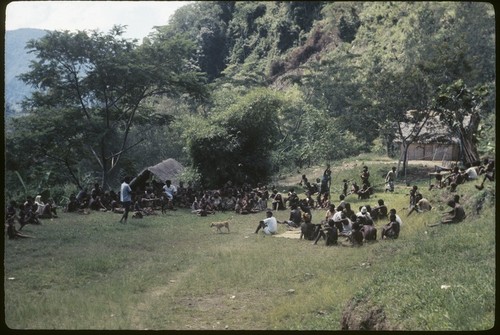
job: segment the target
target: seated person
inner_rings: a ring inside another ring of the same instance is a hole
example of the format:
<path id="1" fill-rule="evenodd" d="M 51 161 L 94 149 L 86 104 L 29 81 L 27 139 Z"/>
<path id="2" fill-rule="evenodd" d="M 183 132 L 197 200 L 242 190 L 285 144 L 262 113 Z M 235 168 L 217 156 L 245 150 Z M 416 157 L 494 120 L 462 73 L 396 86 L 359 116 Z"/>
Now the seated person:
<path id="1" fill-rule="evenodd" d="M 457 165 L 453 169 L 452 173 L 446 177 L 442 182 L 449 186 L 455 185 L 453 189 L 455 189 L 457 184 L 458 185 L 462 184 L 465 182 L 466 176 L 465 171 L 461 171 Z"/>
<path id="2" fill-rule="evenodd" d="M 488 161 L 488 162 L 484 168 L 480 169 L 480 175 L 484 174 L 484 177 L 482 183 L 478 186 L 476 185 L 475 187 L 479 190 L 483 189 L 484 187 L 485 180 L 494 181 L 495 168 L 494 165 L 494 160 L 490 160 L 492 161 Z"/>
<path id="3" fill-rule="evenodd" d="M 41 223 L 38 218 L 38 215 L 33 210 L 32 206 L 28 205 L 27 207 L 25 204 L 20 204 L 19 207 L 19 215 L 20 231 L 27 224 L 41 224 Z"/>
<path id="4" fill-rule="evenodd" d="M 285 221 L 284 223 L 285 223 L 290 227 L 296 228 L 300 227 L 300 225 L 302 221 L 302 213 L 298 206 L 295 203 L 292 207 L 289 218 L 289 221 Z"/>
<path id="5" fill-rule="evenodd" d="M 7 207 L 6 218 L 8 219 L 12 217 L 13 218 L 18 220 L 18 218 L 16 214 L 16 210 L 17 204 L 15 200 L 11 200 L 9 203 L 9 206 Z"/>
<path id="6" fill-rule="evenodd" d="M 15 226 L 15 217 L 12 216 L 7 219 L 6 231 L 9 238 L 9 239 L 26 238 L 32 238 L 32 236 L 26 235 L 17 230 Z"/>
<path id="7" fill-rule="evenodd" d="M 35 199 L 35 204 L 37 205 L 36 214 L 37 212 L 39 218 L 57 218 L 57 215 L 54 214 L 54 210 L 52 209 L 52 205 L 49 203 L 46 204 L 42 202 L 41 197 L 41 195 L 37 195 Z"/>
<path id="8" fill-rule="evenodd" d="M 133 210 L 135 213 L 133 214 L 140 213 L 140 215 L 152 215 L 156 214 L 153 209 L 152 207 L 144 207 L 140 204 L 143 203 L 142 198 L 142 196 L 137 196 L 135 201 Z"/>
<path id="9" fill-rule="evenodd" d="M 465 165 L 465 173 L 467 176 L 467 181 L 474 180 L 476 180 L 478 177 L 478 167 L 472 166 L 472 164 L 468 162 Z"/>
<path id="10" fill-rule="evenodd" d="M 376 237 L 377 233 L 377 229 L 372 225 L 365 225 L 361 227 L 361 231 L 363 234 L 364 240 L 367 241 L 374 241 L 378 238 Z"/>
<path id="11" fill-rule="evenodd" d="M 108 210 L 104 205 L 101 200 L 101 196 L 97 195 L 95 196 L 91 196 L 89 203 L 89 207 L 91 210 L 100 211 L 106 211 Z"/>
<path id="12" fill-rule="evenodd" d="M 313 244 L 316 245 L 320 238 L 326 239 L 325 240 L 325 245 L 328 246 L 332 245 L 337 244 L 338 238 L 338 233 L 337 229 L 332 223 L 332 221 L 325 223 L 323 228 L 322 229 L 320 225 L 317 225 L 315 233 L 316 238 Z"/>
<path id="13" fill-rule="evenodd" d="M 271 197 L 272 201 L 272 209 L 275 210 L 284 210 L 285 208 L 285 207 L 282 195 L 275 189 L 273 189 Z"/>
<path id="14" fill-rule="evenodd" d="M 357 220 L 352 223 L 352 228 L 351 233 L 349 237 L 350 242 L 354 245 L 357 246 L 361 246 L 363 243 L 364 236 L 361 230 L 362 229 L 362 225 L 360 223 L 359 218 L 358 216 Z"/>
<path id="15" fill-rule="evenodd" d="M 363 184 L 362 188 L 357 192 L 358 196 L 358 199 L 368 199 L 372 193 L 372 188 L 367 185 L 369 184 Z"/>
<path id="16" fill-rule="evenodd" d="M 396 212 L 396 209 L 392 208 L 389 212 L 389 217 L 392 214 L 394 214 L 396 218 L 396 220 L 399 224 L 400 228 L 402 227 L 403 223 L 400 217 Z"/>
<path id="17" fill-rule="evenodd" d="M 331 203 L 330 201 L 330 197 L 328 193 L 323 193 L 325 194 L 318 194 L 317 199 L 318 204 L 319 208 L 327 208 L 329 207 Z"/>
<path id="18" fill-rule="evenodd" d="M 337 229 L 341 231 L 342 229 L 342 222 L 341 224 L 342 219 L 343 209 L 341 206 L 337 206 L 337 207 L 334 214 L 332 218 L 332 220 L 337 228 Z M 345 214 L 344 212 L 344 216 L 345 218 Z"/>
<path id="19" fill-rule="evenodd" d="M 400 225 L 398 221 L 396 219 L 396 215 L 391 213 L 389 217 L 390 221 L 390 222 L 383 226 L 381 236 L 382 239 L 396 239 L 399 237 L 400 229 Z"/>
<path id="20" fill-rule="evenodd" d="M 350 219 L 346 217 L 342 221 L 342 230 L 339 230 L 339 235 L 342 236 L 348 237 L 351 235 L 352 231 L 352 222 L 354 222 L 356 221 L 356 217 L 354 214 Z"/>
<path id="21" fill-rule="evenodd" d="M 87 208 L 89 204 L 89 196 L 86 188 L 84 188 L 80 190 L 76 196 L 76 198 L 80 206 L 80 209 Z"/>
<path id="22" fill-rule="evenodd" d="M 359 185 L 354 181 L 353 180 L 351 187 L 350 193 L 347 195 L 354 194 L 358 194 L 358 193 L 360 189 Z"/>
<path id="23" fill-rule="evenodd" d="M 274 235 L 276 234 L 278 230 L 277 221 L 275 217 L 273 215 L 272 211 L 267 211 L 266 214 L 267 217 L 264 220 L 260 221 L 255 232 L 257 234 L 262 227 L 262 229 L 264 234 L 269 235 Z"/>
<path id="24" fill-rule="evenodd" d="M 360 209 L 360 213 L 359 211 L 356 215 L 361 226 L 366 225 L 373 225 L 374 223 L 369 211 L 368 210 L 367 206 L 361 206 Z"/>
<path id="25" fill-rule="evenodd" d="M 415 206 L 411 208 L 411 209 L 407 215 L 408 217 L 412 212 L 416 211 L 418 213 L 429 211 L 433 208 L 432 207 L 429 201 L 420 194 L 418 194 L 416 198 L 416 200 L 417 202 Z"/>
<path id="26" fill-rule="evenodd" d="M 325 222 L 330 222 L 328 221 L 333 220 L 333 218 L 336 213 L 335 205 L 334 204 L 330 204 L 326 213 L 325 218 Z"/>
<path id="27" fill-rule="evenodd" d="M 379 199 L 378 202 L 378 206 L 374 207 L 371 211 L 370 213 L 373 220 L 377 220 L 384 219 L 388 217 L 388 209 L 386 205 L 385 204 L 383 199 Z"/>
<path id="28" fill-rule="evenodd" d="M 355 215 L 354 211 L 352 210 L 351 205 L 349 202 L 346 202 L 344 208 L 344 212 L 345 210 L 346 216 L 347 218 L 351 218 L 354 214 Z"/>
<path id="29" fill-rule="evenodd" d="M 448 201 L 447 205 L 453 209 L 448 212 L 444 213 L 445 217 L 442 219 L 441 223 L 445 224 L 458 223 L 463 221 L 466 217 L 466 215 L 463 207 L 458 203 L 453 200 L 449 200 L 451 201 Z"/>

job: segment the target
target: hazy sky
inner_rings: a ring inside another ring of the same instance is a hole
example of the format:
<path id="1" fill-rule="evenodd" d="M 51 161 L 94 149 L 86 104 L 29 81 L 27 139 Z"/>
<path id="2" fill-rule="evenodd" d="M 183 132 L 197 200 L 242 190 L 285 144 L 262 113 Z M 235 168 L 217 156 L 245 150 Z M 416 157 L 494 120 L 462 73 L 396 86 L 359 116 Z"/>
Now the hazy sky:
<path id="1" fill-rule="evenodd" d="M 194 1 L 13 1 L 7 5 L 5 14 L 6 24 L 6 30 L 13 30 L 21 28 L 35 28 L 51 30 L 89 30 L 98 29 L 106 34 L 114 24 L 128 25 L 124 37 L 141 39 L 153 31 L 153 26 L 166 25 L 170 16 L 180 7 Z"/>

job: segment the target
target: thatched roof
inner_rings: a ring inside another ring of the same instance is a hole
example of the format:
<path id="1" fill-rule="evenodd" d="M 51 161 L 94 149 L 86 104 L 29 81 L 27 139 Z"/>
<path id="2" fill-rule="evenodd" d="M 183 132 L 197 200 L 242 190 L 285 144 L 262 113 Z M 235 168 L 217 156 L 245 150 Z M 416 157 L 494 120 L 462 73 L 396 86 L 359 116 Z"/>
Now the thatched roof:
<path id="1" fill-rule="evenodd" d="M 172 184 L 177 186 L 179 182 L 178 178 L 184 169 L 183 165 L 174 159 L 169 158 L 153 166 L 148 167 L 142 170 L 137 177 L 134 178 L 130 183 L 131 188 L 140 187 L 153 175 L 159 182 L 164 182 L 168 179 L 172 181 Z"/>
<path id="2" fill-rule="evenodd" d="M 451 132 L 447 126 L 438 119 L 438 117 L 431 117 L 426 123 L 420 132 L 418 138 L 413 142 L 416 143 L 426 144 L 435 143 L 446 144 L 455 143 L 459 143 L 459 139 Z M 415 129 L 414 124 L 404 123 L 402 126 L 402 132 L 404 137 L 408 137 Z M 396 141 L 394 142 L 402 142 L 398 135 Z"/>

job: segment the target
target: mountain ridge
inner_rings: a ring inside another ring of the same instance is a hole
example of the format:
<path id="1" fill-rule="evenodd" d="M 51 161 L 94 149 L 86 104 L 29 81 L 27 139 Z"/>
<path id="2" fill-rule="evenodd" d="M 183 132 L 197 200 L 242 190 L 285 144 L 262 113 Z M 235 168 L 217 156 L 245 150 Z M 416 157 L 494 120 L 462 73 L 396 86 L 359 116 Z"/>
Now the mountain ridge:
<path id="1" fill-rule="evenodd" d="M 31 94 L 33 90 L 16 77 L 21 74 L 27 72 L 31 61 L 35 59 L 34 55 L 29 54 L 25 48 L 28 41 L 34 39 L 38 39 L 44 36 L 47 32 L 47 30 L 32 28 L 20 28 L 18 29 L 5 31 L 4 50 L 5 64 L 4 75 L 6 114 L 11 115 L 20 112 L 20 104 L 23 99 Z"/>

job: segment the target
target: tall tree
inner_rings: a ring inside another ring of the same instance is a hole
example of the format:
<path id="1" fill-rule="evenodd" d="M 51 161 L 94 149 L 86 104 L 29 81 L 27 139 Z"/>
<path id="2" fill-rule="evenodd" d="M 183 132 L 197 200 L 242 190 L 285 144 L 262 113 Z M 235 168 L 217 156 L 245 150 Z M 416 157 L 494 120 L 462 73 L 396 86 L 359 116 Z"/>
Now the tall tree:
<path id="1" fill-rule="evenodd" d="M 108 181 L 108 176 L 114 171 L 124 154 L 138 144 L 141 140 L 130 143 L 130 134 L 133 130 L 138 113 L 142 113 L 142 103 L 148 97 L 160 95 L 192 94 L 200 98 L 204 97 L 203 81 L 192 62 L 194 50 L 193 44 L 180 37 L 168 39 L 147 40 L 140 47 L 134 42 L 121 37 L 124 31 L 124 27 L 116 26 L 108 33 L 79 31 L 75 33 L 64 31 L 57 31 L 49 33 L 41 39 L 30 41 L 26 47 L 37 57 L 30 67 L 30 71 L 20 76 L 23 81 L 35 87 L 37 91 L 25 101 L 24 107 L 35 115 L 41 110 L 54 110 L 54 115 L 61 115 L 56 111 L 69 110 L 73 118 L 65 121 L 64 126 L 79 134 L 84 144 L 86 157 L 91 157 L 96 163 L 101 173 L 102 183 L 106 188 Z M 46 146 L 57 153 L 58 143 L 47 143 Z M 51 114 L 43 115 L 50 120 Z"/>
<path id="2" fill-rule="evenodd" d="M 473 90 L 469 89 L 461 79 L 449 85 L 443 85 L 439 91 L 434 106 L 440 117 L 457 136 L 460 140 L 461 158 L 463 162 L 473 163 L 479 160 L 479 156 L 477 148 L 479 126 L 482 116 L 489 109 L 485 108 L 488 101 L 489 89 L 485 86 L 480 86 Z"/>

